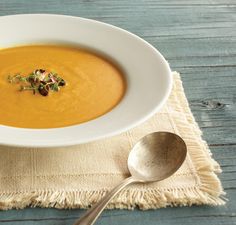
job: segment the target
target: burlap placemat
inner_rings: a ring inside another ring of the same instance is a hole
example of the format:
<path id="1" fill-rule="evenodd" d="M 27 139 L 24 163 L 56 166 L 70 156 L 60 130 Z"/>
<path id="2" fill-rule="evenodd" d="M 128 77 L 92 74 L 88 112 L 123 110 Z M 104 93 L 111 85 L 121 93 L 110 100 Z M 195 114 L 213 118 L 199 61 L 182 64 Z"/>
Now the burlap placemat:
<path id="1" fill-rule="evenodd" d="M 0 147 L 0 209 L 22 208 L 29 205 L 34 206 L 64 208 L 87 207 L 102 198 L 106 193 L 109 190 L 129 175 L 127 167 L 127 157 L 131 148 L 142 136 L 155 131 L 170 131 L 178 134 L 186 141 L 188 149 L 188 153 L 186 161 L 176 174 L 165 180 L 157 183 L 134 185 L 128 187 L 112 200 L 108 207 L 111 208 L 132 208 L 137 206 L 142 209 L 147 209 L 163 207 L 170 205 L 188 205 L 197 204 L 220 205 L 224 204 L 224 199 L 222 199 L 223 192 L 221 184 L 216 174 L 220 169 L 219 165 L 212 157 L 209 149 L 206 143 L 202 140 L 200 130 L 194 119 L 189 107 L 184 92 L 179 74 L 174 71 L 174 86 L 170 98 L 162 110 L 150 119 L 141 125 L 120 135 L 106 139 L 87 144 L 65 148 L 43 149 L 26 149 L 20 148 Z"/>

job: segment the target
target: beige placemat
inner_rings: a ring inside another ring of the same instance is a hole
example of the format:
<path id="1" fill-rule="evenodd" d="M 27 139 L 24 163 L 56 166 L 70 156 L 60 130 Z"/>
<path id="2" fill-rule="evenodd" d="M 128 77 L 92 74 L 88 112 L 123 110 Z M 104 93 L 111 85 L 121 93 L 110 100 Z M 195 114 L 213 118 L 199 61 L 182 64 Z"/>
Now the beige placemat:
<path id="1" fill-rule="evenodd" d="M 178 73 L 174 72 L 174 86 L 170 97 L 167 103 L 160 112 L 143 124 L 129 131 L 117 136 L 87 144 L 65 148 L 43 149 L 25 149 L 4 147 L 0 147 L 0 209 L 22 208 L 29 205 L 33 206 L 52 207 L 62 208 L 87 207 L 100 199 L 109 190 L 129 175 L 127 167 L 127 157 L 132 146 L 143 136 L 154 131 L 168 131 L 176 133 L 183 137 L 187 144 L 188 149 L 188 153 L 186 161 L 177 173 L 168 179 L 158 183 L 135 185 L 130 186 L 122 192 L 109 204 L 109 208 L 126 208 L 130 209 L 136 207 L 143 209 L 157 208 L 167 206 L 201 204 L 216 205 L 220 205 L 224 204 L 222 187 L 216 173 L 220 172 L 220 168 L 217 162 L 211 158 L 211 154 L 207 145 L 201 138 L 201 133 L 198 126 L 194 120 L 184 93 L 180 77 Z"/>

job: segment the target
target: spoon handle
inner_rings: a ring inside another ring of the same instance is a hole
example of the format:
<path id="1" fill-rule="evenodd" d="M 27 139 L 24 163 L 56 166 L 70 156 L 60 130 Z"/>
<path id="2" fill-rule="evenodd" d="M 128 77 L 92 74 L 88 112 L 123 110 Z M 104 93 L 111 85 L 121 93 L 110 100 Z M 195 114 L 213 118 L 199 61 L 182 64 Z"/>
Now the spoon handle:
<path id="1" fill-rule="evenodd" d="M 138 181 L 136 180 L 131 177 L 124 179 L 118 186 L 117 186 L 113 189 L 103 198 L 89 209 L 85 214 L 76 221 L 73 225 L 90 225 L 94 224 L 94 223 L 107 205 L 112 198 L 125 187 L 130 184 Z"/>

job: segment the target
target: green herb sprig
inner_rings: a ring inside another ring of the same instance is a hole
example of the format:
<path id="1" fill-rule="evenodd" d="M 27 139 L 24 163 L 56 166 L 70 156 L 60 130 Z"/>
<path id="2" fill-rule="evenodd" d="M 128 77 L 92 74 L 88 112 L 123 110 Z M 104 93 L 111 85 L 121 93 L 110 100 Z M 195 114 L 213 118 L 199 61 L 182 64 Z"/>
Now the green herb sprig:
<path id="1" fill-rule="evenodd" d="M 66 84 L 65 80 L 61 78 L 58 74 L 44 70 L 45 69 L 36 69 L 31 73 L 27 76 L 23 76 L 19 74 L 17 74 L 13 76 L 8 76 L 8 82 L 11 83 L 21 84 L 20 87 L 20 91 L 24 91 L 29 90 L 33 92 L 33 94 L 39 93 L 43 96 L 47 96 L 51 90 L 52 91 L 58 92 L 62 86 L 65 86 Z"/>

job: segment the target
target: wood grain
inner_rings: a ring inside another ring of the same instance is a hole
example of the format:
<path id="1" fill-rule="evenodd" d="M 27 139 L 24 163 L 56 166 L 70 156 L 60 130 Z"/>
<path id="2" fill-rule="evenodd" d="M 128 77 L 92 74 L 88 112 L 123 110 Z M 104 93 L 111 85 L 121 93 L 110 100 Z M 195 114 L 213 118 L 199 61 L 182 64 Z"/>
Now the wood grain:
<path id="1" fill-rule="evenodd" d="M 181 73 L 185 90 L 195 117 L 203 132 L 203 137 L 209 144 L 214 157 L 222 166 L 223 172 L 220 177 L 227 194 L 229 201 L 225 207 L 194 207 L 169 208 L 142 212 L 138 210 L 131 211 L 119 210 L 106 211 L 96 224 L 134 224 L 138 225 L 147 224 L 183 225 L 187 224 L 210 225 L 231 225 L 236 224 L 236 108 L 236 0 L 230 0 L 150 0 L 124 0 L 116 1 L 102 0 L 98 1 L 90 0 L 85 1 L 71 0 L 0 0 L 0 15 L 27 13 L 47 13 L 66 14 L 90 18 L 109 23 L 126 29 L 140 36 L 149 42 L 162 52 L 169 62 L 173 70 L 177 70 Z M 71 224 L 83 211 L 79 210 L 33 209 L 29 208 L 21 210 L 0 211 L 0 224 L 25 225 L 50 225 L 55 224 L 60 225 Z"/>

